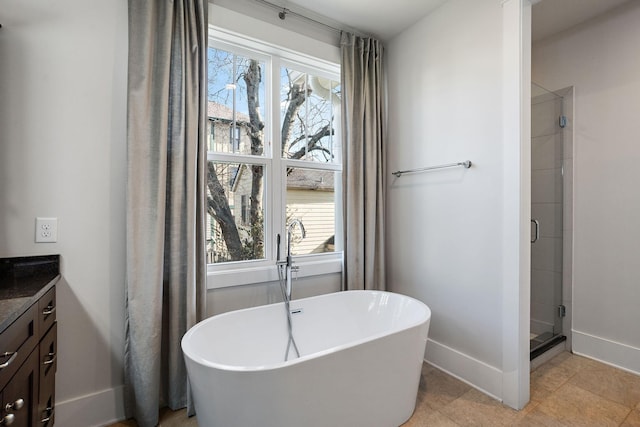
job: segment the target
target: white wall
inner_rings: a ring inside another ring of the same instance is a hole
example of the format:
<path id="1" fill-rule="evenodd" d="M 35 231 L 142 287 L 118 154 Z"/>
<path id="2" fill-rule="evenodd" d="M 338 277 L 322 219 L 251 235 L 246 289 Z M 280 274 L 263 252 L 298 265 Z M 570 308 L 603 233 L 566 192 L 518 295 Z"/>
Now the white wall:
<path id="1" fill-rule="evenodd" d="M 3 0 L 0 18 L 0 125 L 0 257 L 61 253 L 64 279 L 57 288 L 59 357 L 56 381 L 56 424 L 66 426 L 99 424 L 121 412 L 122 404 L 117 400 L 123 381 L 122 361 L 124 329 L 124 239 L 127 4 L 126 0 L 106 1 L 62 0 L 54 2 L 38 0 Z M 34 244 L 35 216 L 54 216 L 59 220 L 58 243 Z"/>
<path id="2" fill-rule="evenodd" d="M 209 315 L 215 315 L 230 311 L 274 303 L 282 302 L 282 292 L 278 281 L 265 283 L 219 288 L 210 290 L 207 295 L 207 310 Z M 295 279 L 292 285 L 292 298 L 296 299 L 314 296 L 327 293 L 340 291 L 342 282 L 342 275 L 338 273 L 317 276 Z"/>
<path id="3" fill-rule="evenodd" d="M 229 32 L 237 34 L 244 39 L 252 39 L 284 48 L 335 64 L 340 64 L 340 55 L 338 34 L 331 30 L 324 29 L 320 30 L 304 22 L 293 16 L 285 21 L 277 20 L 277 13 L 269 8 L 266 12 L 258 3 L 252 2 L 229 0 L 222 0 L 209 5 L 209 24 Z"/>
<path id="4" fill-rule="evenodd" d="M 640 224 L 637 220 L 640 209 L 640 195 L 637 185 L 640 180 L 640 146 L 638 142 L 640 123 L 637 118 L 640 108 L 640 57 L 637 53 L 637 45 L 640 38 L 640 3 L 631 1 L 604 15 L 533 45 L 532 80 L 552 90 L 575 85 L 574 168 L 573 351 L 640 373 L 640 311 L 637 306 L 640 299 L 640 270 L 636 267 L 640 249 Z"/>
<path id="5" fill-rule="evenodd" d="M 521 330 L 528 327 L 528 296 L 521 297 L 522 289 L 528 290 L 528 279 L 520 280 L 520 250 L 520 246 L 521 203 L 528 202 L 528 192 L 520 193 L 521 178 L 518 102 L 511 114 L 510 101 L 518 97 L 522 60 L 519 34 L 523 13 L 520 2 L 508 2 L 504 9 L 498 0 L 451 0 L 392 40 L 387 49 L 389 92 L 389 171 L 471 160 L 474 166 L 467 170 L 459 168 L 388 178 L 388 281 L 392 290 L 416 297 L 429 305 L 433 312 L 426 359 L 512 406 L 520 406 L 528 400 L 527 387 L 520 378 L 521 358 L 529 356 Z M 518 321 L 521 313 L 527 317 L 525 326 Z M 515 118 L 505 125 L 505 118 Z"/>
<path id="6" fill-rule="evenodd" d="M 209 7 L 210 23 L 243 33 L 250 36 L 258 36 L 262 39 L 276 43 L 275 39 L 279 39 L 280 44 L 296 50 L 294 46 L 300 46 L 297 50 L 302 51 L 309 49 L 309 45 L 339 45 L 340 37 L 339 32 L 329 30 L 325 27 L 299 18 L 289 13 L 283 21 L 277 16 L 280 11 L 265 4 L 252 0 L 212 0 Z M 307 16 L 320 20 L 334 26 L 338 27 L 341 25 L 331 21 L 325 17 L 319 16 L 308 11 Z M 288 32 L 289 36 L 281 37 Z M 291 38 L 291 33 L 295 34 Z"/>

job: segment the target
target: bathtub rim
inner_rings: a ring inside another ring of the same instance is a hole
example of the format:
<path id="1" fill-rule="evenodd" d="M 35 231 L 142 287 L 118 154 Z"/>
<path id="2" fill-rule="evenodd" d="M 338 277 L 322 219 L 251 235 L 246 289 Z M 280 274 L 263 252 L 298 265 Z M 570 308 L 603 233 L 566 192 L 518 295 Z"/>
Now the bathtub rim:
<path id="1" fill-rule="evenodd" d="M 335 294 L 347 293 L 390 294 L 406 299 L 415 301 L 424 311 L 424 315 L 418 320 L 407 324 L 405 328 L 390 330 L 375 334 L 344 344 L 335 346 L 291 360 L 263 365 L 246 366 L 230 365 L 211 361 L 202 357 L 194 355 L 193 349 L 189 348 L 189 339 L 201 328 L 221 317 L 248 311 L 263 309 L 267 306 L 275 306 L 282 307 L 284 302 L 263 305 L 242 309 L 234 310 L 209 317 L 199 322 L 188 330 L 181 339 L 181 347 L 184 357 L 200 365 L 224 371 L 235 372 L 264 372 L 294 365 L 316 358 L 344 350 L 397 333 L 417 328 L 429 322 L 432 314 L 430 307 L 420 300 L 403 294 L 388 291 L 370 290 L 345 290 L 293 300 L 291 303 L 314 299 L 321 299 L 333 296 Z"/>

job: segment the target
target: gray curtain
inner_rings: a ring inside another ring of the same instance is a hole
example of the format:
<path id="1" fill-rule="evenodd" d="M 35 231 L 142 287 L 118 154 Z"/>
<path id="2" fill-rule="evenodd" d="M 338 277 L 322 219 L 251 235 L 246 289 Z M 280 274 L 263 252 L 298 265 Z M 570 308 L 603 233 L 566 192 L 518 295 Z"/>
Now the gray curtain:
<path id="1" fill-rule="evenodd" d="M 341 40 L 341 72 L 343 103 L 342 126 L 344 137 L 343 159 L 345 262 L 345 289 L 366 289 L 385 290 L 385 255 L 384 251 L 385 217 L 385 185 L 386 181 L 385 152 L 386 125 L 384 79 L 382 62 L 383 48 L 379 41 L 343 32 Z"/>
<path id="2" fill-rule="evenodd" d="M 186 370 L 180 345 L 183 334 L 205 314 L 206 280 L 205 236 L 206 142 L 206 94 L 207 0 L 187 0 L 163 1 L 129 0 L 128 106 L 127 136 L 128 140 L 127 215 L 127 257 L 125 379 L 128 416 L 134 416 L 141 427 L 158 425 L 159 407 L 182 408 L 189 403 Z"/>

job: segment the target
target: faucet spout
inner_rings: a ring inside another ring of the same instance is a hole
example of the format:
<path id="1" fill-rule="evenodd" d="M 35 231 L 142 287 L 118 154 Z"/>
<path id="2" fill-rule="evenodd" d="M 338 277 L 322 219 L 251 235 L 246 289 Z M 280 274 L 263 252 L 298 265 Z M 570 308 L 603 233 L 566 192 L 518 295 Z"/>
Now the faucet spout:
<path id="1" fill-rule="evenodd" d="M 306 231 L 304 226 L 301 220 L 297 218 L 293 218 L 289 223 L 287 227 L 287 263 L 290 267 L 291 259 L 290 261 L 291 255 L 291 240 L 292 232 L 296 225 L 300 228 L 303 240 L 306 236 Z"/>

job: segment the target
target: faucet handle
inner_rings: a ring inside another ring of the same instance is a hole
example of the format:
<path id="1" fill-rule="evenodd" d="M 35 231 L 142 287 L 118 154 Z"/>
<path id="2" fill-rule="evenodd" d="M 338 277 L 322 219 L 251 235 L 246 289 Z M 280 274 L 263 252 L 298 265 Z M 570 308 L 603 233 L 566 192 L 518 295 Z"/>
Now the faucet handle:
<path id="1" fill-rule="evenodd" d="M 300 269 L 301 268 L 297 265 L 293 265 L 291 266 L 291 270 L 293 277 L 293 279 L 297 280 L 298 278 L 298 273 Z"/>

